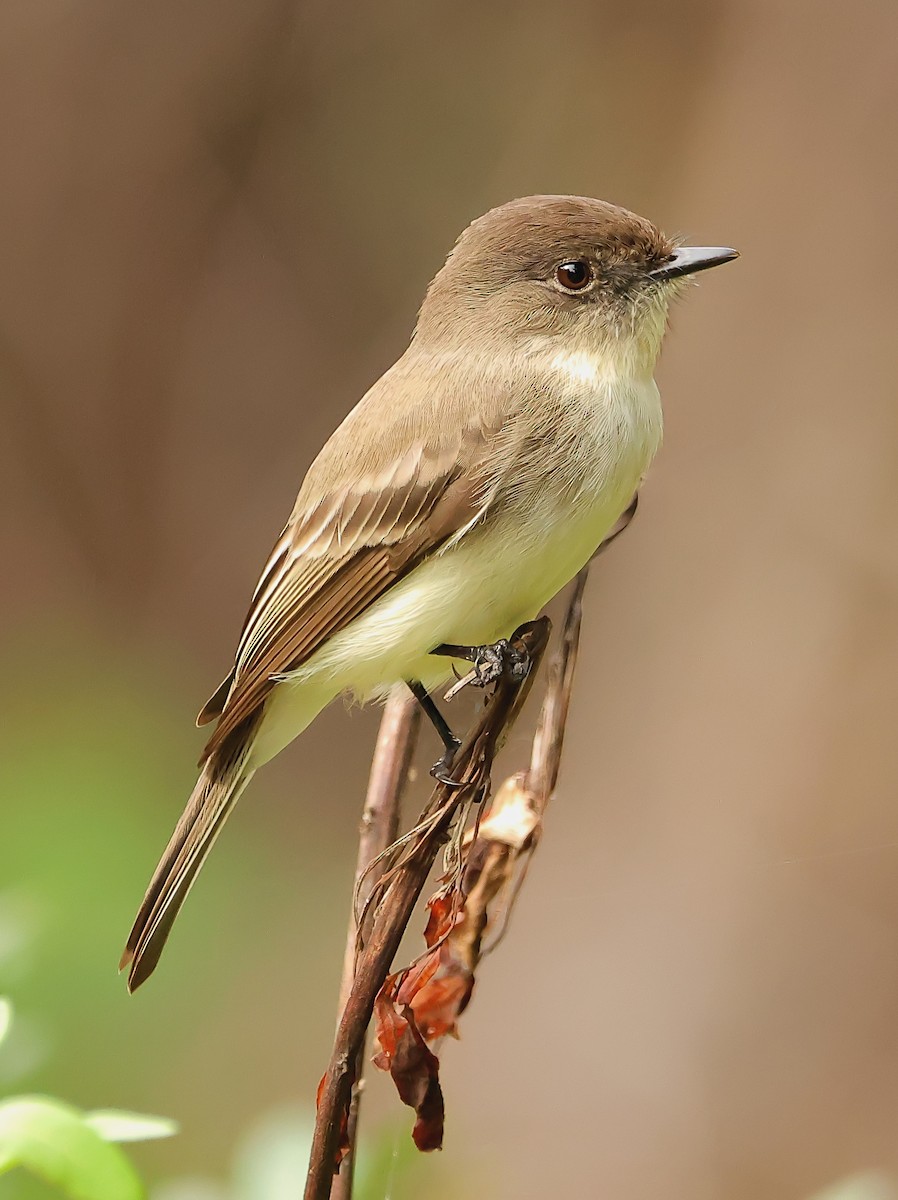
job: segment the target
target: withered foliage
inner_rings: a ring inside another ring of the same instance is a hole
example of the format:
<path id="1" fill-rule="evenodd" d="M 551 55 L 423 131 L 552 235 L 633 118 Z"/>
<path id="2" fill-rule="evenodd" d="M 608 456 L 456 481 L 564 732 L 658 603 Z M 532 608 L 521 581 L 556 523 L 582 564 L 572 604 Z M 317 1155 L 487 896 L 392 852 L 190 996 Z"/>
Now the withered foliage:
<path id="1" fill-rule="evenodd" d="M 455 902 L 461 895 L 454 889 L 450 894 L 437 894 L 427 903 L 430 913 L 424 937 L 428 950 L 410 967 L 388 977 L 375 1002 L 374 1015 L 376 1040 L 379 1048 L 372 1061 L 377 1067 L 390 1073 L 401 1099 L 416 1111 L 417 1120 L 413 1130 L 413 1139 L 420 1150 L 438 1149 L 442 1146 L 444 1106 L 439 1081 L 439 1060 L 436 1053 L 439 1043 L 447 1034 L 455 1035 L 457 1018 L 468 1002 L 474 982 L 473 969 L 459 956 L 453 937 L 457 924 L 464 921 L 464 913 Z"/>
<path id="2" fill-rule="evenodd" d="M 478 816 L 490 794 L 491 764 L 532 683 L 548 638 L 549 624 L 545 618 L 520 629 L 515 636 L 535 665 L 524 685 L 502 678 L 456 756 L 456 788 L 438 785 L 411 837 L 400 839 L 393 854 L 378 863 L 380 876 L 364 905 L 349 989 L 329 1067 L 319 1087 L 316 1126 L 305 1194 L 306 1200 L 327 1200 L 333 1177 L 351 1146 L 350 1099 L 357 1084 L 358 1055 L 372 1014 L 377 1044 L 374 1064 L 390 1073 L 401 1099 L 416 1111 L 413 1139 L 420 1150 L 439 1149 L 443 1140 L 444 1103 L 439 1081 L 439 1050 L 444 1037 L 457 1036 L 459 1019 L 470 1001 L 480 961 L 504 933 L 530 855 L 538 843 L 543 815 L 556 784 L 579 639 L 585 569 L 574 585 L 559 645 L 552 657 L 529 769 L 504 781 L 486 815 Z M 446 870 L 429 902 L 424 953 L 405 969 L 387 975 L 392 959 L 440 847 L 447 843 Z M 466 834 L 458 826 L 474 810 L 474 826 Z"/>

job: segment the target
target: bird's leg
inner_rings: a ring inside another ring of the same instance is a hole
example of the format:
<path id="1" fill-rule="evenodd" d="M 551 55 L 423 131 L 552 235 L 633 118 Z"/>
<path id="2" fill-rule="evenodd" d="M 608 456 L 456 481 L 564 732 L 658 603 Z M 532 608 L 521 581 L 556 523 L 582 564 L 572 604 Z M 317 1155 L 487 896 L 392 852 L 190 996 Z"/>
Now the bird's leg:
<path id="1" fill-rule="evenodd" d="M 450 644 L 442 644 L 430 652 L 433 654 L 463 659 L 472 663 L 474 668 L 473 677 L 470 682 L 474 685 L 482 688 L 497 681 L 506 670 L 514 680 L 523 681 L 529 673 L 531 664 L 529 656 L 525 650 L 512 645 L 507 639 L 501 639 L 494 643 L 476 646 L 465 646 Z"/>
<path id="2" fill-rule="evenodd" d="M 407 681 L 408 686 L 438 734 L 444 746 L 444 753 L 430 769 L 430 774 L 442 783 L 451 786 L 458 786 L 451 777 L 450 773 L 455 754 L 461 742 L 454 734 L 433 699 L 419 680 Z"/>

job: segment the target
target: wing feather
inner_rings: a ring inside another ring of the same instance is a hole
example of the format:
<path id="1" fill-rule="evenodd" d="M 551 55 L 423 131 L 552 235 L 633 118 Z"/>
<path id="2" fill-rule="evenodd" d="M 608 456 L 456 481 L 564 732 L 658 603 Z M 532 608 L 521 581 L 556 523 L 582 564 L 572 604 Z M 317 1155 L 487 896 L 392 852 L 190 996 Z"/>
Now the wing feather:
<path id="1" fill-rule="evenodd" d="M 238 645 L 233 679 L 225 682 L 200 715 L 207 721 L 220 713 L 218 724 L 204 751 L 202 762 L 222 746 L 231 732 L 261 707 L 281 676 L 300 667 L 326 640 L 343 628 L 429 554 L 477 520 L 488 504 L 491 490 L 486 453 L 487 431 L 463 428 L 451 445 L 441 444 L 435 453 L 419 442 L 370 478 L 303 506 L 303 493 L 263 572 Z"/>

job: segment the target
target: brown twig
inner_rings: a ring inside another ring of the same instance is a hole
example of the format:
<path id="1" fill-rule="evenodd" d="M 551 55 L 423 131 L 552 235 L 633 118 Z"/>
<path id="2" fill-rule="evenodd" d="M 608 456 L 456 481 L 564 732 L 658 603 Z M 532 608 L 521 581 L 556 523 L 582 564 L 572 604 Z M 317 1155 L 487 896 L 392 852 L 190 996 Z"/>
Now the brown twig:
<path id="1" fill-rule="evenodd" d="M 582 598 L 587 576 L 584 569 L 572 590 L 560 645 L 554 653 L 528 772 L 520 772 L 503 782 L 487 815 L 463 837 L 464 814 L 459 819 L 451 864 L 428 903 L 429 917 L 424 934 L 427 949 L 409 966 L 388 977 L 375 1002 L 376 1065 L 390 1073 L 400 1098 L 416 1112 L 412 1138 L 420 1150 L 433 1150 L 443 1146 L 445 1108 L 440 1081 L 439 1047 L 447 1034 L 457 1034 L 459 1018 L 470 1002 L 480 961 L 500 941 L 541 831 L 541 822 L 557 781 L 579 640 Z M 485 935 L 499 924 L 500 932 L 485 949 Z"/>
<path id="2" fill-rule="evenodd" d="M 481 943 L 487 925 L 495 922 L 495 915 L 488 912 L 488 905 L 503 888 L 511 886 L 519 860 L 524 859 L 523 871 L 519 872 L 503 921 L 504 927 L 530 857 L 541 835 L 543 817 L 554 793 L 559 773 L 573 682 L 579 651 L 583 598 L 589 571 L 587 566 L 580 571 L 573 584 L 559 643 L 549 662 L 547 687 L 533 741 L 529 771 L 512 776 L 503 783 L 469 853 L 465 887 L 469 889 L 469 901 L 466 906 L 465 937 L 468 944 L 472 971 L 481 954 Z M 494 937 L 490 950 L 498 940 Z"/>
<path id="3" fill-rule="evenodd" d="M 453 772 L 455 786 L 437 785 L 423 815 L 434 819 L 391 873 L 385 892 L 371 918 L 371 928 L 356 962 L 355 978 L 341 1016 L 329 1065 L 320 1087 L 313 1140 L 304 1200 L 328 1200 L 341 1142 L 346 1136 L 355 1062 L 363 1045 L 375 1000 L 385 980 L 411 913 L 454 817 L 462 805 L 472 801 L 480 803 L 489 795 L 491 762 L 522 705 L 548 640 L 549 621 L 545 617 L 520 628 L 511 640 L 528 653 L 533 667 L 526 681 L 520 685 L 505 674 L 458 751 Z"/>
<path id="4" fill-rule="evenodd" d="M 402 686 L 395 688 L 386 703 L 373 756 L 359 834 L 359 847 L 337 1013 L 343 1014 L 355 978 L 359 939 L 356 917 L 357 907 L 365 902 L 381 875 L 374 861 L 396 840 L 399 831 L 401 804 L 420 724 L 420 707 L 409 690 Z M 353 1072 L 355 1083 L 352 1090 L 347 1132 L 349 1146 L 331 1190 L 331 1200 L 352 1200 L 355 1148 L 365 1044 L 363 1037 Z"/>
<path id="5" fill-rule="evenodd" d="M 575 671 L 577 663 L 582 619 L 582 605 L 589 572 L 588 564 L 578 574 L 573 585 L 559 645 L 549 662 L 547 689 L 533 742 L 530 768 L 527 774 L 527 784 L 542 815 L 551 798 L 557 783 Z"/>

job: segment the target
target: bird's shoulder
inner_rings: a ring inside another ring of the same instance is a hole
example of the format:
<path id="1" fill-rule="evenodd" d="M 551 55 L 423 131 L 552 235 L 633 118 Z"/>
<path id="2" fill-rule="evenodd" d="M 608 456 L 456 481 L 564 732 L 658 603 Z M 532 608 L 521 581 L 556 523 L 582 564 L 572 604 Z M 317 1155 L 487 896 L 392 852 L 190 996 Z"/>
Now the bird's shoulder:
<path id="1" fill-rule="evenodd" d="M 481 370 L 463 353 L 431 353 L 413 347 L 374 384 L 332 434 L 309 468 L 296 502 L 291 520 L 300 520 L 326 495 L 401 487 L 410 479 L 435 479 L 472 466 L 482 448 L 498 435 L 512 414 L 514 399 L 511 389 L 498 372 Z"/>

